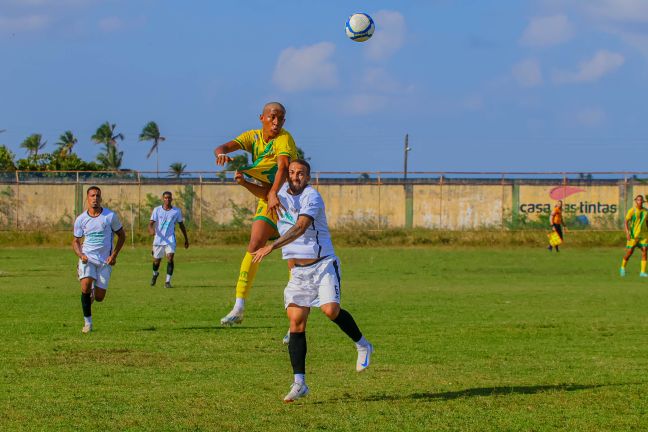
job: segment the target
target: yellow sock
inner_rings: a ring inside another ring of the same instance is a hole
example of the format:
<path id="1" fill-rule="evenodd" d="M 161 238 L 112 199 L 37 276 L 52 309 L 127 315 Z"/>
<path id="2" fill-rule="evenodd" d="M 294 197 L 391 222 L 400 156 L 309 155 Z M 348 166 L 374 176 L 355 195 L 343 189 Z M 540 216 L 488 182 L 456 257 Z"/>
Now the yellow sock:
<path id="1" fill-rule="evenodd" d="M 241 263 L 239 276 L 236 287 L 236 298 L 247 299 L 258 269 L 261 263 L 252 263 L 253 256 L 247 251 Z"/>
<path id="2" fill-rule="evenodd" d="M 641 273 L 646 273 L 647 261 L 642 260 L 641 263 Z"/>
<path id="3" fill-rule="evenodd" d="M 621 268 L 625 269 L 628 261 L 625 259 L 623 259 L 622 262 Z"/>

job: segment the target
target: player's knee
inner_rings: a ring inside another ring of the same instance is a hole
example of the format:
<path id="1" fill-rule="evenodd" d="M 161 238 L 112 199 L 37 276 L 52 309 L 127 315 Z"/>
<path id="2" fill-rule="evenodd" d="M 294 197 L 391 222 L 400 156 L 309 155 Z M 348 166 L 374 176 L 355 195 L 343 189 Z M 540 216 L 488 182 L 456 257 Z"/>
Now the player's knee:
<path id="1" fill-rule="evenodd" d="M 105 296 L 105 291 L 96 289 L 95 292 L 95 301 L 100 302 L 101 302 L 104 300 Z"/>
<path id="2" fill-rule="evenodd" d="M 321 308 L 322 312 L 331 320 L 335 320 L 339 314 L 340 310 L 340 308 L 339 304 L 335 303 L 327 303 L 329 304 L 322 305 Z"/>

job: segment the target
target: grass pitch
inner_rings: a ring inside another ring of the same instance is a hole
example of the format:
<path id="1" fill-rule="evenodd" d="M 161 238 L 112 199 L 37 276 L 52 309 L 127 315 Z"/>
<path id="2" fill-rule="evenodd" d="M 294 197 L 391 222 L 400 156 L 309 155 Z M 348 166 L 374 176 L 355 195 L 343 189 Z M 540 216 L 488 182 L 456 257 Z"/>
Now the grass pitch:
<path id="1" fill-rule="evenodd" d="M 355 373 L 355 348 L 343 333 L 315 309 L 309 322 L 307 372 L 311 395 L 289 406 L 281 402 L 293 378 L 286 349 L 280 342 L 287 328 L 281 297 L 288 271 L 277 253 L 262 265 L 242 327 L 222 329 L 217 322 L 231 307 L 234 282 L 244 247 L 204 247 L 178 251 L 173 290 L 149 286 L 151 268 L 149 248 L 125 249 L 119 258 L 105 303 L 93 305 L 94 333 L 81 335 L 82 318 L 74 255 L 70 249 L 0 249 L 0 430 L 149 430 L 244 431 L 363 430 L 392 431 L 415 430 L 645 430 L 648 426 L 648 280 L 638 279 L 639 256 L 633 257 L 625 280 L 616 274 L 623 249 L 567 249 L 556 255 L 541 249 L 341 248 L 343 306 L 351 312 L 376 349 L 371 368 L 362 374 Z"/>

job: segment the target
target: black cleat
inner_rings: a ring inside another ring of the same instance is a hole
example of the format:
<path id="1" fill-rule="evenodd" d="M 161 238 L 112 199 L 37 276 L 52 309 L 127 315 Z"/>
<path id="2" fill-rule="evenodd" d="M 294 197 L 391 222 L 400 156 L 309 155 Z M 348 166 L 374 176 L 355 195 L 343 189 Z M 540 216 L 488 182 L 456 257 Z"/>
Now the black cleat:
<path id="1" fill-rule="evenodd" d="M 150 285 L 153 286 L 155 286 L 158 275 L 159 274 L 154 274 L 152 277 Z"/>
<path id="2" fill-rule="evenodd" d="M 170 282 L 165 282 L 165 288 L 172 288 L 172 286 Z"/>

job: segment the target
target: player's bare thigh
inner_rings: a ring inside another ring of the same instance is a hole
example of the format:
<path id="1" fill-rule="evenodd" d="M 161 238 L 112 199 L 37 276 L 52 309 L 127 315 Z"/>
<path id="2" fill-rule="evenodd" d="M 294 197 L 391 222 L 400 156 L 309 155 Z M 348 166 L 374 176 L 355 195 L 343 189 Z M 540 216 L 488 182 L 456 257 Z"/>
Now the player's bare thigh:
<path id="1" fill-rule="evenodd" d="M 272 235 L 277 233 L 276 232 L 275 228 L 270 225 L 266 222 L 262 220 L 255 220 L 252 224 L 250 239 L 248 246 L 247 251 L 251 253 L 254 252 L 264 246 Z"/>

